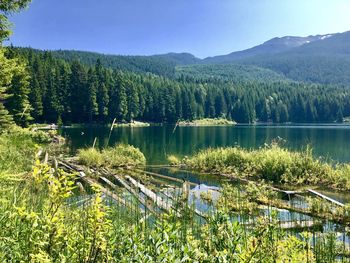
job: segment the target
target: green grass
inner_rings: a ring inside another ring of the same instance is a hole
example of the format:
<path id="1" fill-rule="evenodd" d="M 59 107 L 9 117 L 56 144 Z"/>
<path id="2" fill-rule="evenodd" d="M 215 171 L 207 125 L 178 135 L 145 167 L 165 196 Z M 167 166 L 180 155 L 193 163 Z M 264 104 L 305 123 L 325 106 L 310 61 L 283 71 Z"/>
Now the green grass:
<path id="1" fill-rule="evenodd" d="M 67 206 L 67 201 L 73 196 L 74 184 L 74 176 L 59 170 L 54 171 L 47 166 L 38 163 L 28 179 L 23 183 L 21 187 L 15 186 L 10 190 L 1 192 L 0 205 L 0 226 L 3 231 L 0 232 L 0 258 L 2 262 L 141 262 L 268 262 L 314 262 L 314 255 L 308 249 L 307 243 L 280 230 L 274 220 L 266 217 L 262 217 L 256 221 L 256 226 L 251 231 L 243 225 L 231 221 L 228 215 L 224 211 L 219 211 L 211 216 L 206 224 L 200 224 L 193 228 L 193 222 L 172 214 L 160 214 L 152 225 L 146 225 L 144 220 L 129 220 L 120 216 L 120 211 L 115 203 L 110 203 L 106 205 L 97 186 L 93 187 L 95 193 L 90 203 L 85 204 L 83 209 L 73 205 Z M 133 211 L 129 211 L 129 215 L 133 215 Z"/>
<path id="2" fill-rule="evenodd" d="M 27 171 L 29 171 L 34 161 L 35 155 L 39 148 L 48 144 L 51 140 L 50 136 L 47 133 L 39 131 L 35 132 L 29 130 L 16 127 L 14 127 L 4 133 L 0 137 L 0 173 L 15 174 Z"/>
<path id="3" fill-rule="evenodd" d="M 120 144 L 113 147 L 106 148 L 101 151 L 96 149 L 91 148 L 85 149 L 81 149 L 78 153 L 78 158 L 80 163 L 88 166 L 99 167 L 103 166 L 112 168 L 130 166 L 145 165 L 146 161 L 145 157 L 141 151 L 133 146 Z"/>
<path id="4" fill-rule="evenodd" d="M 170 165 L 179 165 L 181 162 L 179 158 L 177 156 L 173 155 L 169 155 L 167 158 L 167 162 L 168 161 Z"/>
<path id="5" fill-rule="evenodd" d="M 254 179 L 263 179 L 269 182 L 277 184 L 287 184 L 292 186 L 299 185 L 322 185 L 343 190 L 350 189 L 350 164 L 338 164 L 334 166 L 317 158 L 313 157 L 311 149 L 307 149 L 303 151 L 297 152 L 282 148 L 274 144 L 257 150 L 248 150 L 237 147 L 220 148 L 203 150 L 186 161 L 186 165 L 197 170 L 234 175 L 234 176 L 247 177 Z"/>

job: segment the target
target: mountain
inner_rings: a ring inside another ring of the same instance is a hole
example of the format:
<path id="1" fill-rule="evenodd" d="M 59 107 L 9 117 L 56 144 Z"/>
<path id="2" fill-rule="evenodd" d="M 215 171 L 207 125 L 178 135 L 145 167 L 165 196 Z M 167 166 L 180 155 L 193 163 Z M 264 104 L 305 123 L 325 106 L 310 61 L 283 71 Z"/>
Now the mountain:
<path id="1" fill-rule="evenodd" d="M 284 52 L 297 47 L 317 41 L 322 40 L 328 38 L 332 36 L 332 33 L 327 35 L 320 35 L 304 37 L 287 36 L 279 38 L 277 37 L 267 41 L 260 45 L 241 51 L 233 52 L 227 55 L 216 56 L 212 57 L 205 58 L 202 63 L 218 64 L 223 63 L 230 63 L 234 62 L 238 60 L 252 57 L 260 55 L 266 55 L 279 53 Z"/>
<path id="2" fill-rule="evenodd" d="M 350 32 L 346 32 L 324 36 L 324 37 L 319 40 L 304 44 L 298 47 L 288 49 L 287 51 L 274 54 L 265 54 L 240 60 L 239 63 L 256 66 L 269 69 L 281 74 L 290 79 L 298 81 L 328 84 L 333 84 L 350 85 Z"/>
<path id="3" fill-rule="evenodd" d="M 133 56 L 109 55 L 91 52 L 62 50 L 51 51 L 52 56 L 68 61 L 78 60 L 83 63 L 90 66 L 95 64 L 98 58 L 104 67 L 138 73 L 150 73 L 170 78 L 175 78 L 183 76 L 195 78 L 208 79 L 220 78 L 226 80 L 254 80 L 263 81 L 290 80 L 326 84 L 333 84 L 350 85 L 350 32 L 302 37 L 288 36 L 269 40 L 260 45 L 241 51 L 231 53 L 227 55 L 211 57 L 200 59 L 189 53 L 171 53 L 148 56 Z M 37 50 L 31 50 L 37 52 L 45 52 Z"/>

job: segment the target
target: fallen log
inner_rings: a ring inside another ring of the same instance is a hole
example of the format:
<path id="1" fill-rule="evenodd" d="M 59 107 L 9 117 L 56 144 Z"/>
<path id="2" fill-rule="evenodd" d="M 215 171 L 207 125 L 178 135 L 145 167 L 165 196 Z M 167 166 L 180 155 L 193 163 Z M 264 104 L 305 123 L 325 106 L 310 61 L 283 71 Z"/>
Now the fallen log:
<path id="1" fill-rule="evenodd" d="M 339 206 L 343 207 L 346 206 L 342 203 L 334 199 L 323 194 L 311 189 L 308 189 L 308 193 L 309 192 L 321 198 L 326 200 Z"/>
<path id="2" fill-rule="evenodd" d="M 147 188 L 142 184 L 138 182 L 131 177 L 129 176 L 124 177 L 128 180 L 146 196 L 152 200 L 157 206 L 166 211 L 170 211 L 172 208 L 171 204 L 167 203 L 169 202 L 164 202 L 162 198 L 158 196 L 157 195 L 157 194 Z"/>
<path id="3" fill-rule="evenodd" d="M 174 181 L 182 184 L 185 181 L 183 180 L 178 178 L 174 178 L 169 176 L 164 175 L 152 172 L 146 171 L 139 169 L 135 169 L 135 171 L 139 171 L 137 172 L 143 173 L 154 176 L 165 179 L 172 181 Z M 189 184 L 193 186 L 197 186 L 197 184 L 192 182 L 188 182 Z"/>

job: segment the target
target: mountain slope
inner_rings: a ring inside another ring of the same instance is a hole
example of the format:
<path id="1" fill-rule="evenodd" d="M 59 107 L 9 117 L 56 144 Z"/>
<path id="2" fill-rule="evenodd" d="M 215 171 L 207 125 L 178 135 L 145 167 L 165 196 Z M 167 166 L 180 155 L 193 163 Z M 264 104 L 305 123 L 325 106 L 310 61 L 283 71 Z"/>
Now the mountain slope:
<path id="1" fill-rule="evenodd" d="M 255 81 L 262 82 L 274 82 L 287 81 L 288 79 L 283 75 L 271 70 L 264 68 L 258 67 L 253 65 L 231 64 L 219 64 L 213 65 L 209 64 L 201 65 L 196 65 L 176 66 L 176 76 L 179 78 L 184 77 L 204 80 L 205 81 L 210 81 L 221 80 L 239 82 Z"/>
<path id="2" fill-rule="evenodd" d="M 350 85 L 350 32 L 344 32 L 346 33 L 335 34 L 313 42 L 276 54 L 266 54 L 245 59 L 238 61 L 242 63 L 270 69 L 289 78 L 294 80 L 327 84 L 335 84 Z"/>
<path id="3" fill-rule="evenodd" d="M 173 63 L 177 65 L 189 65 L 196 64 L 201 62 L 201 59 L 200 59 L 189 53 L 166 53 L 168 54 L 155 55 L 151 56 L 155 58 L 160 58 Z"/>
<path id="4" fill-rule="evenodd" d="M 328 37 L 332 35 L 319 35 L 315 36 L 301 37 L 288 36 L 280 38 L 277 37 L 267 41 L 262 44 L 243 51 L 233 52 L 227 55 L 223 55 L 219 56 L 205 58 L 201 63 L 210 63 L 214 64 L 221 63 L 230 63 L 234 62 L 238 60 L 252 57 L 260 55 L 264 55 L 280 53 L 294 48 L 299 47 L 305 44 L 311 43 Z"/>

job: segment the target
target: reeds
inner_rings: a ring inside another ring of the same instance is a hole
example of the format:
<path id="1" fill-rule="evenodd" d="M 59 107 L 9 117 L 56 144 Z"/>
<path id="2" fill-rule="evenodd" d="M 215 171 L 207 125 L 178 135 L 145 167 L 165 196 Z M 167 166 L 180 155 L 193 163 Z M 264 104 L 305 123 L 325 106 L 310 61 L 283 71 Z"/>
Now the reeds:
<path id="1" fill-rule="evenodd" d="M 202 171 L 219 173 L 255 179 L 257 180 L 262 179 L 272 183 L 296 186 L 313 185 L 321 185 L 342 190 L 346 190 L 350 189 L 350 168 L 349 164 L 342 164 L 332 165 L 312 156 L 311 148 L 298 152 L 290 151 L 275 144 L 256 150 L 248 150 L 237 147 L 220 148 L 204 150 L 184 161 L 188 167 Z"/>
<path id="2" fill-rule="evenodd" d="M 93 148 L 84 149 L 80 150 L 78 154 L 78 158 L 80 163 L 91 167 L 98 167 L 102 166 L 112 168 L 130 166 L 145 165 L 146 161 L 145 157 L 140 151 L 140 150 L 132 146 L 120 144 L 113 147 L 106 148 L 101 151 L 97 149 Z"/>

